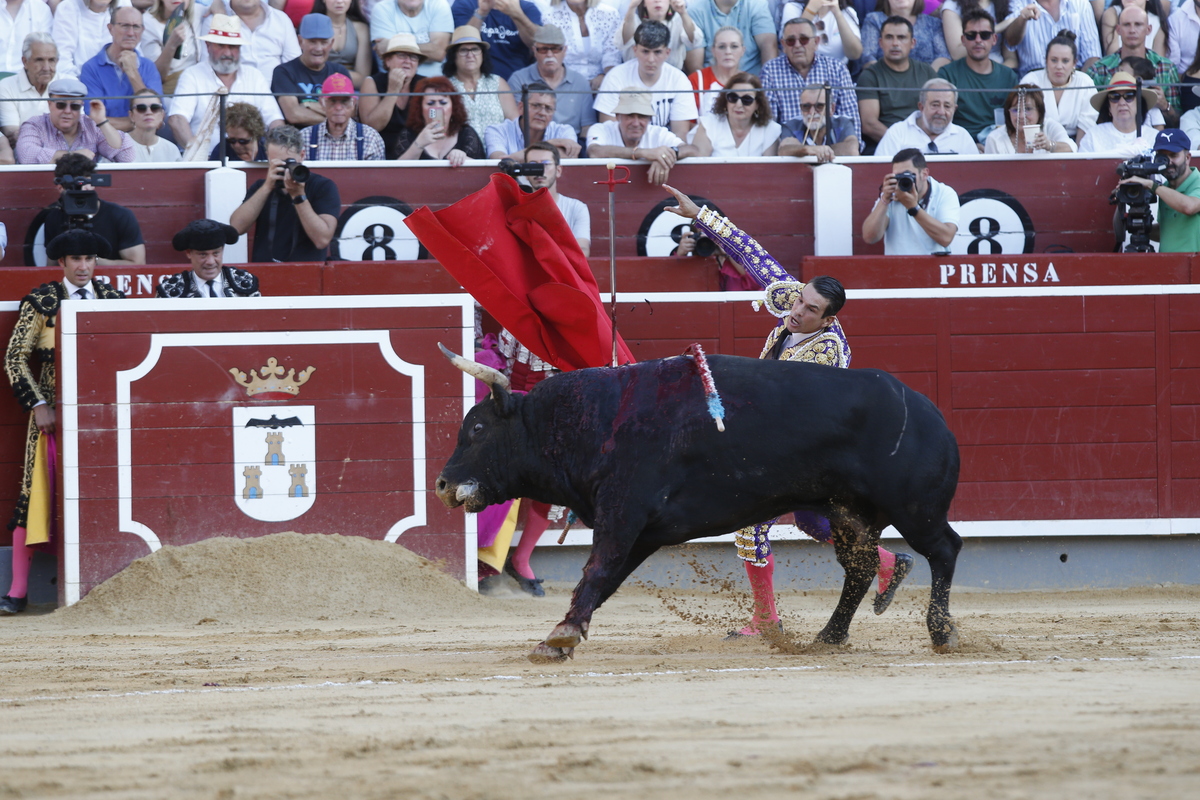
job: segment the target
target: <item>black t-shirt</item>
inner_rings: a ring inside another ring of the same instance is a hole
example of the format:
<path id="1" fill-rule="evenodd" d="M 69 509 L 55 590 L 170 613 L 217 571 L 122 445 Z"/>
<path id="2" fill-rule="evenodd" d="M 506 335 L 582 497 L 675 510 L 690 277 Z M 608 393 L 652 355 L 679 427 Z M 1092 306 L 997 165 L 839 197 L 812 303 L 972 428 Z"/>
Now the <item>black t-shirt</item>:
<path id="1" fill-rule="evenodd" d="M 385 145 L 385 159 L 390 160 L 396 160 L 403 151 L 397 149 L 400 136 L 405 130 L 407 102 L 409 98 L 402 96 L 398 96 L 390 119 L 384 129 L 380 133 Z M 388 72 L 382 71 L 371 76 L 378 93 L 383 93 L 387 91 L 388 83 Z"/>
<path id="2" fill-rule="evenodd" d="M 316 248 L 301 224 L 294 204 L 280 183 L 266 202 L 256 222 L 252 260 L 256 262 L 270 262 L 325 261 L 328 248 Z M 304 192 L 317 215 L 326 214 L 337 218 L 341 210 L 340 196 L 336 185 L 332 180 L 313 173 L 305 185 Z M 264 180 L 258 180 L 248 188 L 246 200 L 255 194 L 264 184 Z M 274 233 L 272 238 L 271 214 L 273 205 L 275 218 Z"/>
<path id="3" fill-rule="evenodd" d="M 121 205 L 101 200 L 99 212 L 91 219 L 91 230 L 105 239 L 112 248 L 110 253 L 100 256 L 112 259 L 120 259 L 120 251 L 145 243 L 134 213 Z M 47 244 L 55 237 L 68 229 L 68 218 L 63 212 L 60 204 L 56 204 L 47 211 L 44 223 L 44 237 Z"/>
<path id="4" fill-rule="evenodd" d="M 350 77 L 349 72 L 344 66 L 328 62 L 318 71 L 309 70 L 298 57 L 276 67 L 272 75 L 271 89 L 274 94 L 294 95 L 298 93 L 304 95 L 297 98 L 301 104 L 308 102 L 315 103 L 320 97 L 322 84 L 328 76 L 339 73 Z"/>

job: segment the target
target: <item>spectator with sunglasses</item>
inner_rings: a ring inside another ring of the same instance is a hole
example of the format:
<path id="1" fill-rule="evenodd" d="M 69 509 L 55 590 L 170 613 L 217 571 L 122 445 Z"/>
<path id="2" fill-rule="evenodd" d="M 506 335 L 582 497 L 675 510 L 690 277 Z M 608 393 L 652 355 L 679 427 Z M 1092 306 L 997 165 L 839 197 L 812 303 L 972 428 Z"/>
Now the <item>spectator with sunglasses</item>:
<path id="1" fill-rule="evenodd" d="M 846 65 L 848 61 L 857 59 L 862 55 L 863 49 L 857 12 L 848 0 L 792 0 L 784 6 L 781 19 L 784 24 L 792 19 L 803 18 L 812 20 L 819 41 L 817 53 Z"/>
<path id="2" fill-rule="evenodd" d="M 778 155 L 801 157 L 814 156 L 820 164 L 830 162 L 836 157 L 855 156 L 859 154 L 859 143 L 854 133 L 853 120 L 847 116 L 838 114 L 835 100 L 825 85 L 806 86 L 801 96 L 801 116 L 782 123 Z"/>
<path id="3" fill-rule="evenodd" d="M 718 97 L 712 112 L 702 118 L 693 141 L 701 156 L 724 158 L 776 156 L 781 127 L 772 117 L 770 107 L 765 98 L 758 78 L 748 73 L 740 73 L 732 78 L 729 89 Z"/>
<path id="4" fill-rule="evenodd" d="M 837 106 L 853 120 L 855 137 L 861 140 L 860 118 L 853 82 L 845 66 L 817 52 L 819 43 L 813 21 L 803 18 L 797 18 L 785 23 L 780 37 L 784 54 L 763 65 L 762 81 L 775 118 L 779 120 L 791 120 L 801 116 L 801 94 L 805 86 L 819 84 L 831 86 Z"/>
<path id="5" fill-rule="evenodd" d="M 1114 75 L 1111 83 L 1098 91 L 1091 99 L 1092 106 L 1099 112 L 1097 124 L 1085 135 L 1079 145 L 1079 153 L 1103 153 L 1122 158 L 1127 158 L 1146 150 L 1155 139 L 1157 131 L 1145 121 L 1148 108 L 1154 108 L 1158 101 L 1158 92 L 1152 87 L 1143 86 L 1140 98 L 1134 78 L 1130 73 L 1119 72 Z"/>
<path id="6" fill-rule="evenodd" d="M 1004 104 L 1009 90 L 1017 85 L 1018 77 L 1015 71 L 991 58 L 995 33 L 995 23 L 990 14 L 977 7 L 966 12 L 963 21 L 962 43 L 966 49 L 966 56 L 942 67 L 938 72 L 938 76 L 947 80 L 962 90 L 955 118 L 957 123 L 978 140 L 980 133 L 995 126 L 995 110 Z"/>
<path id="7" fill-rule="evenodd" d="M 135 94 L 130 107 L 130 118 L 133 122 L 133 130 L 128 134 L 134 143 L 134 162 L 175 162 L 181 160 L 181 152 L 175 143 L 157 136 L 157 131 L 164 125 L 165 113 L 162 99 L 153 89 L 145 88 Z"/>
<path id="8" fill-rule="evenodd" d="M 104 104 L 101 100 L 90 100 L 88 115 L 82 114 L 87 95 L 87 87 L 77 78 L 59 78 L 48 85 L 48 113 L 28 119 L 20 127 L 16 149 L 16 162 L 23 164 L 43 164 L 54 163 L 68 153 L 81 153 L 93 161 L 102 156 L 116 162 L 128 163 L 134 160 L 134 144 L 127 134 L 115 129 L 108 122 Z"/>
<path id="9" fill-rule="evenodd" d="M 267 161 L 264 138 L 266 128 L 262 115 L 256 107 L 246 102 L 230 103 L 226 110 L 226 159 L 247 162 L 263 162 Z M 219 142 L 210 153 L 209 160 L 221 161 L 220 146 Z"/>

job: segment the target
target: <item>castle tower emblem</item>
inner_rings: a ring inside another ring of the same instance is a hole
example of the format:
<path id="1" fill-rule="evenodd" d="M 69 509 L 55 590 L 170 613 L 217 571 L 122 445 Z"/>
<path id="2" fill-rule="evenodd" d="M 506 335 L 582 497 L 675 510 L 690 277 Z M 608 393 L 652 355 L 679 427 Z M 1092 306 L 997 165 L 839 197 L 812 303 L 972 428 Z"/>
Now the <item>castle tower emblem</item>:
<path id="1" fill-rule="evenodd" d="M 234 500 L 239 509 L 251 518 L 267 522 L 285 521 L 299 517 L 311 509 L 316 497 L 315 407 L 311 405 L 282 405 L 277 400 L 296 398 L 317 368 L 309 366 L 297 373 L 295 368 L 282 365 L 271 356 L 261 369 L 244 372 L 236 367 L 228 369 L 235 382 L 244 389 L 253 404 L 234 407 L 232 415 L 234 486 Z"/>

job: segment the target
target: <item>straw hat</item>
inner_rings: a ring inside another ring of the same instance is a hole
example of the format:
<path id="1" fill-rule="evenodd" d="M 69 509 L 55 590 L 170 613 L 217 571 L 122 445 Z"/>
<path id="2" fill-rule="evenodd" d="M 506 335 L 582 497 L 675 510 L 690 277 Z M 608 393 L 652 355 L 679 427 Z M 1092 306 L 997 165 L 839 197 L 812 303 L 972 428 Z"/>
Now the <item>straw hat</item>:
<path id="1" fill-rule="evenodd" d="M 242 46 L 248 43 L 242 35 L 242 28 L 240 19 L 235 16 L 229 16 L 221 14 L 213 14 L 211 20 L 210 28 L 207 34 L 199 37 L 201 41 L 222 44 Z"/>
<path id="2" fill-rule="evenodd" d="M 651 95 L 633 86 L 627 86 L 621 90 L 618 103 L 614 109 L 612 114 L 636 114 L 653 117 L 654 111 Z"/>
<path id="3" fill-rule="evenodd" d="M 478 44 L 484 49 L 490 49 L 490 43 L 483 41 L 481 37 L 479 29 L 469 25 L 462 25 L 455 28 L 452 34 L 451 40 L 448 47 L 454 47 L 458 45 L 471 43 Z"/>
<path id="4" fill-rule="evenodd" d="M 1137 86 L 1135 76 L 1125 72 L 1116 72 L 1108 85 L 1097 89 L 1097 93 L 1090 99 L 1091 104 L 1095 110 L 1100 111 L 1107 100 L 1108 91 L 1136 91 Z M 1152 108 L 1157 105 L 1159 97 L 1157 89 L 1143 82 L 1142 97 L 1148 107 Z"/>
<path id="5" fill-rule="evenodd" d="M 391 37 L 383 54 L 384 57 L 391 54 L 400 52 L 412 54 L 424 60 L 425 56 L 419 48 L 415 35 L 408 32 L 401 32 Z"/>

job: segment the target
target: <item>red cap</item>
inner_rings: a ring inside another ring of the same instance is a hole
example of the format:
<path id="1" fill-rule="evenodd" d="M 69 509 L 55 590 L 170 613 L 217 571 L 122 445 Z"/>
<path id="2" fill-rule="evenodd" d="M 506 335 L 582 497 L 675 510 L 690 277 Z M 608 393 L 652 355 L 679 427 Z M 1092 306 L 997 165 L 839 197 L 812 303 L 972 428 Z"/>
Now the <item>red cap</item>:
<path id="1" fill-rule="evenodd" d="M 357 95 L 354 86 L 350 78 L 340 73 L 335 73 L 327 77 L 322 84 L 321 89 L 322 95 Z"/>

